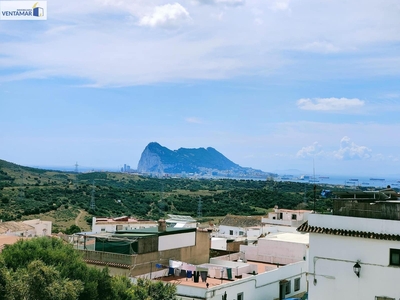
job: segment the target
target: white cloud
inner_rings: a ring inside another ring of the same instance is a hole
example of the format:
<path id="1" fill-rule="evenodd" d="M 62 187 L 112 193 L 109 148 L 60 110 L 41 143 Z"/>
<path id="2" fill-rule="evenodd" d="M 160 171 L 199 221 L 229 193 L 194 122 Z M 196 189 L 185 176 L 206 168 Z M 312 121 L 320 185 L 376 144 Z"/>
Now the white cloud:
<path id="1" fill-rule="evenodd" d="M 197 3 L 211 5 L 219 5 L 219 4 L 227 6 L 238 6 L 243 5 L 245 4 L 245 0 L 195 0 Z"/>
<path id="2" fill-rule="evenodd" d="M 338 47 L 337 47 L 331 43 L 324 41 L 313 41 L 315 42 L 308 43 L 303 46 L 302 45 L 299 49 L 304 51 L 322 53 L 335 53 L 340 51 L 342 50 Z"/>
<path id="3" fill-rule="evenodd" d="M 298 107 L 303 110 L 326 111 L 345 111 L 354 109 L 358 109 L 364 106 L 364 101 L 356 98 L 352 99 L 344 98 L 321 98 L 311 99 L 308 98 L 304 99 L 299 99 L 297 102 Z"/>
<path id="4" fill-rule="evenodd" d="M 400 98 L 400 93 L 388 93 L 384 95 L 380 98 L 391 99 L 395 99 Z"/>
<path id="5" fill-rule="evenodd" d="M 156 27 L 165 27 L 169 28 L 172 27 L 176 27 L 182 24 L 182 22 L 187 21 L 190 17 L 187 11 L 182 5 L 178 3 L 172 4 L 167 4 L 155 7 L 153 12 L 151 14 L 143 16 L 139 21 L 139 25 L 143 26 Z"/>
<path id="6" fill-rule="evenodd" d="M 269 6 L 270 9 L 274 11 L 283 11 L 290 10 L 289 5 L 289 1 L 287 0 L 280 0 L 276 1 L 273 1 Z"/>
<path id="7" fill-rule="evenodd" d="M 340 144 L 340 148 L 339 150 L 334 152 L 334 156 L 336 159 L 343 160 L 349 160 L 368 159 L 372 157 L 371 152 L 373 151 L 372 150 L 365 146 L 360 146 L 351 141 L 350 137 L 345 136 L 341 139 Z"/>
<path id="8" fill-rule="evenodd" d="M 367 0 L 361 6 L 358 0 L 318 1 L 260 0 L 181 0 L 177 3 L 164 0 L 70 0 L 67 5 L 61 1 L 52 1 L 51 17 L 45 22 L 28 27 L 21 24 L 3 22 L 0 27 L 0 77 L 0 81 L 15 78 L 34 78 L 39 74 L 47 74 L 44 78 L 55 78 L 66 77 L 80 80 L 98 86 L 120 86 L 166 82 L 187 81 L 199 79 L 213 80 L 245 76 L 251 76 L 292 79 L 308 79 L 355 78 L 367 76 L 400 75 L 400 57 L 395 46 L 400 40 L 399 30 L 400 24 L 398 0 L 377 1 Z M 172 31 L 147 30 L 149 27 L 180 28 Z M 340 22 L 331 15 L 340 15 Z M 323 56 L 313 56 L 321 52 L 327 54 Z"/>
<path id="9" fill-rule="evenodd" d="M 187 117 L 189 118 L 185 118 L 185 121 L 189 123 L 200 124 L 204 123 L 203 122 L 201 119 L 194 117 Z"/>
<path id="10" fill-rule="evenodd" d="M 313 144 L 308 146 L 304 147 L 297 152 L 296 157 L 300 158 L 313 157 L 318 156 L 323 154 L 322 147 L 318 142 L 314 142 Z"/>

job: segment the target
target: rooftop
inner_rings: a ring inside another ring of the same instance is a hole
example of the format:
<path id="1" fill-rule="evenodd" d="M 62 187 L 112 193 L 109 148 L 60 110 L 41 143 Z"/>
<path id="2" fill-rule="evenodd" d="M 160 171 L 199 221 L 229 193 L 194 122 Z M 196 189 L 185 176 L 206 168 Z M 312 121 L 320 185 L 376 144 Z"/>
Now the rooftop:
<path id="1" fill-rule="evenodd" d="M 34 227 L 22 222 L 9 221 L 7 222 L 0 222 L 0 234 L 4 234 L 8 232 L 8 231 L 13 232 L 21 231 L 34 230 Z"/>
<path id="2" fill-rule="evenodd" d="M 268 235 L 263 238 L 259 238 L 261 239 L 270 240 L 275 240 L 285 242 L 297 243 L 302 244 L 309 244 L 309 236 L 306 234 L 290 233 L 286 233 L 278 232 L 280 233 L 272 234 Z"/>
<path id="3" fill-rule="evenodd" d="M 142 220 L 124 216 L 120 217 L 113 218 L 105 217 L 96 217 L 95 219 L 95 223 L 98 224 L 131 224 L 129 223 L 138 224 L 157 224 L 157 222 L 152 220 Z"/>
<path id="4" fill-rule="evenodd" d="M 222 219 L 219 225 L 227 226 L 240 227 L 253 227 L 262 226 L 262 221 L 261 223 L 262 216 L 242 216 L 232 215 L 228 215 L 223 219 Z"/>
<path id="5" fill-rule="evenodd" d="M 10 245 L 15 243 L 21 239 L 25 239 L 24 238 L 15 236 L 0 236 L 0 252 L 1 252 L 5 245 Z"/>
<path id="6" fill-rule="evenodd" d="M 206 282 L 202 282 L 201 277 L 198 282 L 194 282 L 193 278 L 188 279 L 188 278 L 177 276 L 165 276 L 158 279 L 164 282 L 167 282 L 175 284 L 189 286 L 198 287 L 206 289 L 206 283 L 209 283 L 209 288 L 216 286 L 218 286 L 242 279 L 233 277 L 231 280 L 226 279 L 214 278 L 207 277 Z M 270 271 L 278 268 L 279 267 L 275 264 L 264 263 L 260 262 L 248 261 L 246 262 L 257 266 L 258 274 L 262 273 L 267 272 L 266 270 Z M 220 267 L 226 267 L 225 265 Z"/>
<path id="7" fill-rule="evenodd" d="M 196 222 L 196 220 L 190 216 L 176 215 L 168 214 L 169 219 L 167 219 L 167 221 L 184 222 L 191 223 Z"/>
<path id="8" fill-rule="evenodd" d="M 303 233 L 313 233 L 364 238 L 383 240 L 400 241 L 400 222 L 392 220 L 376 219 L 363 218 L 343 216 L 329 215 L 312 214 L 307 222 L 304 223 L 296 230 Z"/>
<path id="9" fill-rule="evenodd" d="M 193 232 L 197 230 L 196 228 L 183 228 L 167 227 L 166 226 L 165 231 L 159 231 L 159 227 L 152 227 L 148 228 L 125 230 L 116 231 L 115 236 L 124 235 L 126 236 L 129 235 L 133 237 L 142 235 L 166 235 L 182 233 Z"/>

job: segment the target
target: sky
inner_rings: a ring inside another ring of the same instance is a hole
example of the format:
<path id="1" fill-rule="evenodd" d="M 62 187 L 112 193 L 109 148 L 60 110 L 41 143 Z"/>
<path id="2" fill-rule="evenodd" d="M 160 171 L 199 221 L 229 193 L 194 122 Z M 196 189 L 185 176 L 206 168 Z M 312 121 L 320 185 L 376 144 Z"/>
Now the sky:
<path id="1" fill-rule="evenodd" d="M 213 147 L 237 164 L 269 172 L 289 173 L 293 169 L 311 173 L 314 167 L 318 174 L 339 174 L 381 176 L 388 174 L 400 175 L 400 2 L 396 0 L 149 0 L 73 0 L 67 1 L 47 0 L 47 21 L 0 21 L 0 159 L 28 166 L 61 166 L 74 168 L 75 162 L 81 166 L 117 170 L 125 163 L 136 169 L 142 152 L 148 143 L 157 142 L 170 149 Z"/>

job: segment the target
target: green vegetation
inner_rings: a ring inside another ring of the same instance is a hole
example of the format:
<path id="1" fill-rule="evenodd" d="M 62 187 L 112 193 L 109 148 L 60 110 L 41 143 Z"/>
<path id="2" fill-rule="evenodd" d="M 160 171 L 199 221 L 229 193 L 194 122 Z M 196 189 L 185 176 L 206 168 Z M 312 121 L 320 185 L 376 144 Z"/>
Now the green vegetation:
<path id="1" fill-rule="evenodd" d="M 197 180 L 189 179 L 169 178 L 161 179 L 128 174 L 104 172 L 80 173 L 72 173 L 43 170 L 23 167 L 0 160 L 0 217 L 3 221 L 39 218 L 53 221 L 55 231 L 65 231 L 79 221 L 79 227 L 83 230 L 89 230 L 89 224 L 81 223 L 85 218 L 89 223 L 92 216 L 117 216 L 126 215 L 148 219 L 158 219 L 169 214 L 197 215 L 199 198 L 202 202 L 202 213 L 203 217 L 223 216 L 227 214 L 248 215 L 261 215 L 276 205 L 282 208 L 293 209 L 314 209 L 313 184 L 254 180 L 214 179 L 210 180 L 202 179 Z M 331 199 L 320 199 L 320 190 L 327 187 L 318 186 L 316 190 L 316 200 L 315 207 L 317 211 L 325 212 L 332 207 Z M 90 202 L 93 194 L 95 199 L 96 207 L 95 211 L 90 209 Z M 82 219 L 75 221 L 78 216 L 82 212 Z"/>
<path id="2" fill-rule="evenodd" d="M 101 299 L 110 300 L 114 299 L 131 300 L 165 299 L 170 300 L 175 299 L 176 289 L 175 285 L 145 280 L 140 280 L 134 285 L 125 277 L 120 276 L 110 277 L 107 268 L 100 270 L 87 266 L 77 251 L 60 239 L 43 237 L 29 240 L 21 240 L 15 244 L 6 247 L 0 255 L 0 300 L 17 300 L 21 299 L 38 300 L 94 300 Z"/>

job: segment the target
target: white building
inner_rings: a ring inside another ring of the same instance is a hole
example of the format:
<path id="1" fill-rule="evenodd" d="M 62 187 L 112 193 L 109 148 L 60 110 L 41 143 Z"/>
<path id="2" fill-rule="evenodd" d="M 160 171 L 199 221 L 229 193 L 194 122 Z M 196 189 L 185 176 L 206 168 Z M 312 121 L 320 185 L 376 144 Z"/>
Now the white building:
<path id="1" fill-rule="evenodd" d="M 262 234 L 262 229 L 261 216 L 244 216 L 228 215 L 220 222 L 219 226 L 218 237 L 224 237 L 232 239 L 239 238 L 237 237 L 256 238 Z"/>
<path id="2" fill-rule="evenodd" d="M 166 222 L 167 227 L 182 228 L 196 228 L 197 226 L 197 221 L 193 218 L 191 216 L 187 216 L 177 215 L 168 214 L 168 216 L 169 218 L 165 220 Z"/>
<path id="3" fill-rule="evenodd" d="M 267 217 L 262 217 L 262 222 L 263 226 L 267 227 L 272 226 L 282 226 L 297 227 L 304 223 L 308 219 L 308 215 L 313 212 L 309 210 L 299 210 L 279 209 L 276 205 L 273 212 L 269 212 Z"/>
<path id="4" fill-rule="evenodd" d="M 30 220 L 18 222 L 14 221 L 0 222 L 0 235 L 10 236 L 27 237 L 32 237 L 51 236 L 52 230 L 52 221 L 43 221 L 39 219 L 34 220 Z"/>
<path id="5" fill-rule="evenodd" d="M 31 226 L 35 228 L 35 236 L 39 236 L 37 237 L 44 236 L 51 236 L 52 232 L 52 222 L 50 221 L 44 221 L 39 219 L 36 219 L 32 220 L 28 220 L 21 222 L 23 223 Z"/>
<path id="6" fill-rule="evenodd" d="M 396 300 L 400 298 L 400 290 L 396 283 L 400 275 L 400 221 L 396 220 L 376 219 L 359 217 L 313 214 L 309 216 L 308 223 L 303 224 L 298 231 L 310 234 L 310 245 L 308 267 L 309 295 L 309 299 L 322 299 L 326 300 L 341 299 L 363 300 L 367 299 L 376 300 Z M 399 201 L 392 201 L 398 203 L 388 211 L 398 213 Z M 375 207 L 379 205 L 369 202 L 364 203 L 365 207 Z M 361 214 L 360 209 L 352 213 Z M 387 201 L 384 205 L 390 205 Z"/>
<path id="7" fill-rule="evenodd" d="M 158 225 L 157 221 L 145 220 L 140 220 L 132 218 L 125 216 L 115 218 L 99 217 L 92 217 L 92 233 L 109 232 L 115 232 L 121 230 L 126 230 L 141 229 L 153 227 L 157 227 Z"/>
<path id="8" fill-rule="evenodd" d="M 259 238 L 257 244 L 244 245 L 240 245 L 240 251 L 247 260 L 265 262 L 281 265 L 285 265 L 301 261 L 305 261 L 308 255 L 309 239 L 308 234 L 290 233 L 275 233 L 262 238 Z"/>
<path id="9" fill-rule="evenodd" d="M 167 279 L 165 281 L 177 283 L 177 299 L 187 300 L 198 299 L 222 299 L 226 295 L 227 299 L 242 300 L 246 299 L 257 300 L 278 300 L 293 297 L 301 297 L 307 292 L 308 250 L 308 234 L 279 232 L 258 239 L 257 244 L 241 245 L 239 253 L 235 253 L 216 258 L 211 258 L 209 263 L 196 266 L 201 270 L 206 269 L 208 277 L 206 282 L 195 282 L 183 278 Z M 230 269 L 230 277 L 228 277 L 228 269 Z"/>

